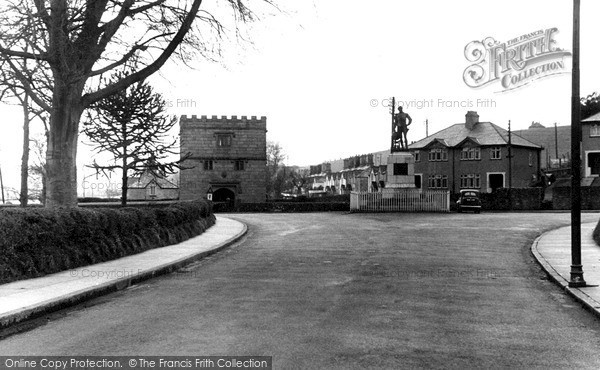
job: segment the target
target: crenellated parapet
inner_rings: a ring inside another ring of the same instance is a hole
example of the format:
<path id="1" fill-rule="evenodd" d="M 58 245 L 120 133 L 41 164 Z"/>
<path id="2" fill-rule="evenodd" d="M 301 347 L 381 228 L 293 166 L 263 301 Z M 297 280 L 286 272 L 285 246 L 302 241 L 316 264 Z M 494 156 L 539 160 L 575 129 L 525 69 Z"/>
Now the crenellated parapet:
<path id="1" fill-rule="evenodd" d="M 238 116 L 234 115 L 230 117 L 226 116 L 218 116 L 214 115 L 210 116 L 204 115 L 199 116 L 195 115 L 188 116 L 183 114 L 180 118 L 180 125 L 199 126 L 218 126 L 241 127 L 246 127 L 250 126 L 255 127 L 266 127 L 267 116 Z"/>

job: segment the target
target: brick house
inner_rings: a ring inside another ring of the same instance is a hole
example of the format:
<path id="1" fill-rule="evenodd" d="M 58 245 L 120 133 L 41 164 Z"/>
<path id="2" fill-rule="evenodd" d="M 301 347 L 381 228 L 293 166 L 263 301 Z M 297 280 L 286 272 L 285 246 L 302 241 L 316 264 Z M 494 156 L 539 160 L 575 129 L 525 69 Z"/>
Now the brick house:
<path id="1" fill-rule="evenodd" d="M 455 124 L 410 145 L 409 149 L 415 157 L 415 184 L 424 189 L 439 189 L 457 192 L 462 188 L 475 188 L 487 193 L 498 188 L 508 187 L 511 182 L 509 177 L 512 172 L 512 188 L 528 187 L 537 180 L 540 173 L 540 164 L 542 147 L 514 134 L 511 135 L 512 170 L 510 167 L 508 157 L 508 131 L 490 122 L 480 122 L 477 112 L 469 111 L 464 123 Z"/>
<path id="2" fill-rule="evenodd" d="M 549 169 L 569 166 L 571 146 L 571 125 L 565 126 L 547 127 L 537 122 L 533 122 L 527 130 L 514 130 L 513 133 L 527 140 L 543 147 L 541 154 L 541 161 L 542 169 L 551 170 Z"/>
<path id="3" fill-rule="evenodd" d="M 596 177 L 600 176 L 600 112 L 588 118 L 581 121 L 582 125 L 582 162 L 583 172 L 582 176 L 587 177 Z"/>
<path id="4" fill-rule="evenodd" d="M 213 201 L 262 202 L 266 201 L 266 183 L 267 179 L 266 166 L 266 117 L 240 117 L 234 116 L 230 118 L 213 116 L 209 118 L 205 116 L 198 117 L 194 115 L 190 117 L 183 115 L 180 120 L 181 157 L 190 152 L 192 155 L 182 164 L 188 169 L 182 169 L 180 175 L 180 199 L 187 200 L 202 198 L 206 198 L 208 192 L 212 193 Z"/>

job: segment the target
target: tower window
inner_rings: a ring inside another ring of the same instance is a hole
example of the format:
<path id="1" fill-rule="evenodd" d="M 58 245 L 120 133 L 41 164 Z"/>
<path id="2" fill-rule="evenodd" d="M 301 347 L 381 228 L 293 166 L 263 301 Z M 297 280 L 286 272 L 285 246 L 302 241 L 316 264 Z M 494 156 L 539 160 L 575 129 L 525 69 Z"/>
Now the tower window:
<path id="1" fill-rule="evenodd" d="M 217 147 L 230 147 L 232 143 L 232 134 L 216 134 L 216 139 Z"/>
<path id="2" fill-rule="evenodd" d="M 245 164 L 244 160 L 236 160 L 234 166 L 235 171 L 244 171 L 245 169 Z"/>

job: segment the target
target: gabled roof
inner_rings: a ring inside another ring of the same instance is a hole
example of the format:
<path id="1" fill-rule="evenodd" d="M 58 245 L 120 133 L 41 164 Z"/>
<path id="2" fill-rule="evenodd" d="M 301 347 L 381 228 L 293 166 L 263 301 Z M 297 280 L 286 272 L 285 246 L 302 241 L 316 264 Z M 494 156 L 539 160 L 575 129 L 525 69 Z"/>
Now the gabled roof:
<path id="1" fill-rule="evenodd" d="M 481 143 L 474 137 L 469 136 L 467 137 L 457 144 L 457 146 L 461 146 L 467 142 L 471 142 L 477 145 L 481 145 Z"/>
<path id="2" fill-rule="evenodd" d="M 464 123 L 455 124 L 447 128 L 414 143 L 409 145 L 409 149 L 421 149 L 425 148 L 435 140 L 443 140 L 448 147 L 455 147 L 462 143 L 465 139 L 470 138 L 474 141 L 483 146 L 507 145 L 508 141 L 508 131 L 490 122 L 478 122 L 471 131 L 466 127 Z M 513 133 L 511 140 L 512 145 L 516 146 L 542 149 L 542 147 Z"/>
<path id="3" fill-rule="evenodd" d="M 449 146 L 444 139 L 443 139 L 436 137 L 423 147 L 429 147 L 434 145 L 434 144 L 438 143 L 446 147 L 448 147 Z M 410 148 L 410 145 L 409 146 Z"/>
<path id="4" fill-rule="evenodd" d="M 177 185 L 164 178 L 159 177 L 152 174 L 148 172 L 144 172 L 141 176 L 137 177 L 132 177 L 128 178 L 128 188 L 136 188 L 143 189 L 150 185 L 151 183 L 155 183 L 157 185 L 162 189 L 178 189 Z"/>
<path id="5" fill-rule="evenodd" d="M 581 121 L 581 122 L 585 123 L 590 122 L 600 122 L 600 112 L 599 112 Z"/>

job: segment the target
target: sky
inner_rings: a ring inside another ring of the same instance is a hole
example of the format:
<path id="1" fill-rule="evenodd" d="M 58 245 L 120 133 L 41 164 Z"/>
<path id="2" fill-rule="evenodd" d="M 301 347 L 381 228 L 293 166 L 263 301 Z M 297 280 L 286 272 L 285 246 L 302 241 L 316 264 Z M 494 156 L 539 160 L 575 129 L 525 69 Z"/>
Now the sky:
<path id="1" fill-rule="evenodd" d="M 191 63 L 192 69 L 176 63 L 169 63 L 149 80 L 170 104 L 169 112 L 176 115 L 267 116 L 268 140 L 279 143 L 287 155 L 286 164 L 306 166 L 388 148 L 391 126 L 387 99 L 393 96 L 400 101 L 413 120 L 408 136 L 411 142 L 425 137 L 427 119 L 429 135 L 464 120 L 467 110 L 477 110 L 481 121 L 489 121 L 507 129 L 509 119 L 513 129 L 526 129 L 533 120 L 547 126 L 570 124 L 571 57 L 563 57 L 564 73 L 536 80 L 518 89 L 503 91 L 499 82 L 473 89 L 464 82 L 463 73 L 472 63 L 465 58 L 465 47 L 471 42 L 491 37 L 502 43 L 536 31 L 557 28 L 553 36 L 556 47 L 572 51 L 572 0 L 541 0 L 490 2 L 475 0 L 374 0 L 367 3 L 354 0 L 279 1 L 280 11 L 256 5 L 258 20 L 245 29 L 246 42 L 231 36 L 222 43 L 223 56 L 216 62 L 199 59 Z M 597 46 L 595 22 L 600 11 L 600 1 L 582 0 L 581 33 L 581 96 L 600 90 L 600 52 Z M 18 187 L 22 136 L 20 108 L 0 105 L 0 114 L 4 128 L 0 143 L 0 163 L 6 186 Z M 88 147 L 80 146 L 78 160 L 79 173 L 92 156 Z M 218 0 L 203 3 L 210 11 Z"/>

